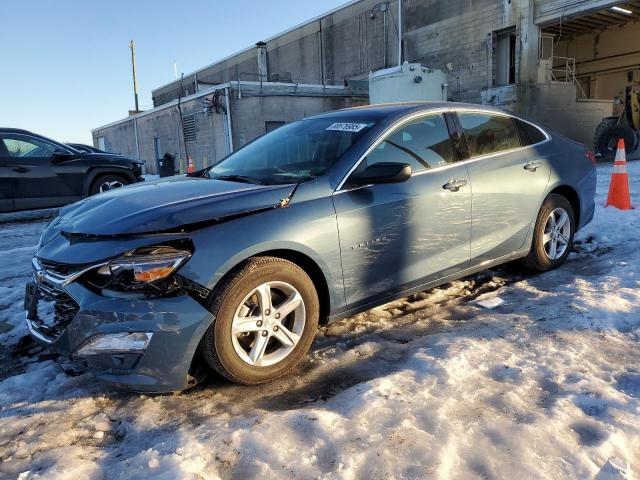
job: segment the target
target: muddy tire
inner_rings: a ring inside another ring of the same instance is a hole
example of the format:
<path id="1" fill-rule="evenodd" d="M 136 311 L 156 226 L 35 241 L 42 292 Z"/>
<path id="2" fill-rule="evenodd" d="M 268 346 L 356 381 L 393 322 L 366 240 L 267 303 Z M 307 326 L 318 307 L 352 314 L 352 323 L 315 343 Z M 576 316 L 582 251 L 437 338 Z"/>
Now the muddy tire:
<path id="1" fill-rule="evenodd" d="M 210 308 L 215 320 L 206 332 L 200 344 L 200 349 L 208 365 L 231 381 L 246 385 L 253 385 L 269 381 L 290 373 L 302 359 L 309 349 L 317 331 L 320 310 L 318 296 L 312 281 L 302 269 L 292 262 L 277 257 L 258 257 L 249 260 L 226 278 L 216 290 Z"/>
<path id="2" fill-rule="evenodd" d="M 614 117 L 610 117 L 602 120 L 598 126 L 594 135 L 594 149 L 595 153 L 605 159 L 612 159 L 615 155 L 617 147 L 618 139 L 622 138 L 625 142 L 625 149 L 627 154 L 635 151 L 637 144 L 637 136 L 635 131 L 629 126 L 617 124 L 618 119 Z"/>
<path id="3" fill-rule="evenodd" d="M 563 196 L 556 194 L 550 194 L 543 203 L 537 218 L 530 252 L 523 262 L 526 268 L 537 271 L 547 271 L 558 267 L 563 264 L 573 247 L 573 242 L 576 226 L 575 214 L 569 201 Z"/>

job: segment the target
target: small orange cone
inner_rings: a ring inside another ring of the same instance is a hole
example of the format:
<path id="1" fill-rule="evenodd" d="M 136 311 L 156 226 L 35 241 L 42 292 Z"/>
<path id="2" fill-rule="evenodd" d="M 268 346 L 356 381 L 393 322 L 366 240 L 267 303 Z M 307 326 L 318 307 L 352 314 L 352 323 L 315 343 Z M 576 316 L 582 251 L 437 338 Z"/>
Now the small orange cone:
<path id="1" fill-rule="evenodd" d="M 626 163 L 625 145 L 623 139 L 619 139 L 613 169 L 607 201 L 605 207 L 610 205 L 622 210 L 632 209 L 630 198 L 628 178 Z"/>
<path id="2" fill-rule="evenodd" d="M 195 170 L 193 161 L 191 157 L 192 156 L 188 156 L 187 173 L 193 173 Z"/>

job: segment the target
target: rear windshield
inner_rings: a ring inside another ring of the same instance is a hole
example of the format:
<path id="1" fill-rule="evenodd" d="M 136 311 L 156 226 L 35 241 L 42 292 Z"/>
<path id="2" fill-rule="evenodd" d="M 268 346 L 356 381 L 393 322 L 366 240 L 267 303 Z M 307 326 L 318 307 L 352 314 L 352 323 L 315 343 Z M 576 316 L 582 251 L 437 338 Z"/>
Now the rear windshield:
<path id="1" fill-rule="evenodd" d="M 375 123 L 371 120 L 335 118 L 336 117 L 303 120 L 285 125 L 255 140 L 209 169 L 208 177 L 265 184 L 296 183 L 310 180 L 326 173 L 354 143 L 358 141 Z"/>

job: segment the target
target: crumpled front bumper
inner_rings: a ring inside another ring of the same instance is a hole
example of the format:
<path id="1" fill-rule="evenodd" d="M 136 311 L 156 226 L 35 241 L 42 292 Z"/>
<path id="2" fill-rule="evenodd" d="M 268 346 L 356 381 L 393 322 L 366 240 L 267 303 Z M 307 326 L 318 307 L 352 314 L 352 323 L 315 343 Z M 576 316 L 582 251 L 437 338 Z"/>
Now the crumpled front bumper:
<path id="1" fill-rule="evenodd" d="M 211 313 L 188 294 L 168 298 L 146 299 L 105 297 L 98 295 L 76 281 L 61 288 L 79 304 L 79 310 L 63 332 L 56 339 L 50 339 L 33 330 L 33 324 L 27 320 L 34 339 L 48 347 L 82 370 L 93 373 L 97 379 L 131 390 L 149 392 L 166 392 L 183 390 L 187 385 L 189 369 L 200 339 L 213 320 Z M 78 356 L 78 350 L 91 339 L 97 335 L 120 332 L 149 332 L 154 333 L 144 352 L 133 352 L 101 353 L 96 355 Z"/>

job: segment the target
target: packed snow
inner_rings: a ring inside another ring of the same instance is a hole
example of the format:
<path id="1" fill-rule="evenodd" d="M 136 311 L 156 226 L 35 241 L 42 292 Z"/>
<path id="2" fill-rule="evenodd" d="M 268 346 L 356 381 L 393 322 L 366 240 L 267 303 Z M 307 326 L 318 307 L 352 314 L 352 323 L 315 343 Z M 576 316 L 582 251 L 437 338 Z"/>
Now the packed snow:
<path id="1" fill-rule="evenodd" d="M 575 251 L 560 270 L 538 275 L 525 272 L 517 265 L 508 265 L 395 302 L 321 328 L 309 355 L 292 376 L 255 388 L 239 387 L 215 377 L 180 395 L 147 396 L 115 391 L 99 383 L 88 374 L 72 377 L 61 372 L 52 356 L 25 341 L 22 304 L 23 286 L 30 275 L 30 259 L 46 219 L 0 224 L 0 477 L 25 479 L 322 478 L 475 478 L 624 479 L 640 471 L 640 210 L 603 209 L 612 165 L 599 166 L 596 219 L 577 236 Z M 629 163 L 634 205 L 640 205 L 640 162 Z M 505 302 L 487 310 L 475 301 L 499 296 Z"/>

